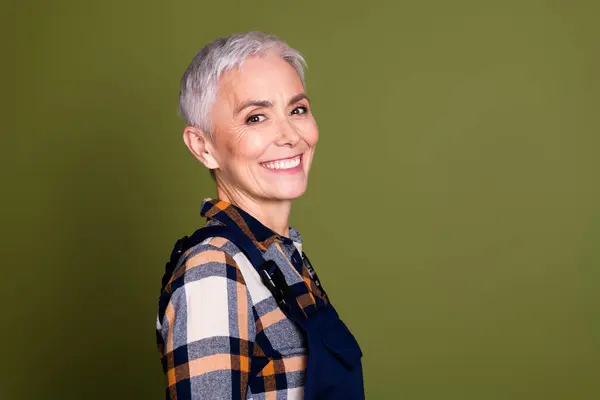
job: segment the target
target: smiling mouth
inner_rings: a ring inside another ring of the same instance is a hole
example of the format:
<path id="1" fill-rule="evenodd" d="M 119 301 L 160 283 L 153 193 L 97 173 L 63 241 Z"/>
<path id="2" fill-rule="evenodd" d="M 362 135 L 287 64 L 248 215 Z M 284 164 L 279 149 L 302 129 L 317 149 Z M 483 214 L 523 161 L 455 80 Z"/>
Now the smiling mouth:
<path id="1" fill-rule="evenodd" d="M 271 170 L 291 170 L 296 168 L 300 166 L 301 162 L 302 154 L 289 158 L 272 161 L 261 163 L 261 165 Z"/>

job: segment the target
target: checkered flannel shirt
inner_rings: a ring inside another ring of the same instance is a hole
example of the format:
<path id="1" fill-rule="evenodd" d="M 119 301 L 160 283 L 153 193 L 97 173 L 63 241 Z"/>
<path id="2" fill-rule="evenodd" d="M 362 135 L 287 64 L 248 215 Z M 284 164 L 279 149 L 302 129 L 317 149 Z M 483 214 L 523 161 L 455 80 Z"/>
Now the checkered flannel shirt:
<path id="1" fill-rule="evenodd" d="M 210 238 L 186 251 L 181 257 L 170 280 L 160 296 L 167 296 L 166 308 L 158 311 L 165 316 L 157 321 L 157 341 L 167 385 L 166 399 L 251 399 L 256 400 L 302 399 L 307 357 L 305 338 L 301 330 L 285 316 L 247 257 L 229 240 L 218 237 Z M 236 224 L 257 244 L 266 260 L 273 260 L 282 271 L 289 286 L 295 284 L 294 291 L 298 303 L 307 316 L 329 302 L 314 282 L 312 266 L 302 257 L 302 243 L 299 233 L 290 226 L 290 238 L 278 235 L 240 208 L 223 201 L 207 199 L 203 202 L 201 215 L 208 219 L 206 226 Z M 249 372 L 257 367 L 260 372 L 254 377 Z"/>

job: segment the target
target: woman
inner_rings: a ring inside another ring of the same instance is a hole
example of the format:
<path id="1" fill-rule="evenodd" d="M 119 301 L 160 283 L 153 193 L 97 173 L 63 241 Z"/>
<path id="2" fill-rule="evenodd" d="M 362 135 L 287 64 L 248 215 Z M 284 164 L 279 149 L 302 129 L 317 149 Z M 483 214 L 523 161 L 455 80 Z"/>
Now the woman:
<path id="1" fill-rule="evenodd" d="M 187 123 L 183 133 L 185 143 L 194 156 L 210 171 L 216 183 L 218 199 L 205 199 L 201 214 L 208 219 L 206 226 L 176 245 L 163 280 L 157 323 L 157 338 L 167 382 L 167 399 L 344 399 L 363 398 L 361 352 L 354 338 L 337 316 L 304 253 L 300 236 L 288 223 L 292 201 L 304 193 L 318 138 L 318 130 L 305 89 L 302 55 L 277 38 L 257 31 L 217 39 L 200 50 L 183 76 L 180 94 L 180 110 Z"/>

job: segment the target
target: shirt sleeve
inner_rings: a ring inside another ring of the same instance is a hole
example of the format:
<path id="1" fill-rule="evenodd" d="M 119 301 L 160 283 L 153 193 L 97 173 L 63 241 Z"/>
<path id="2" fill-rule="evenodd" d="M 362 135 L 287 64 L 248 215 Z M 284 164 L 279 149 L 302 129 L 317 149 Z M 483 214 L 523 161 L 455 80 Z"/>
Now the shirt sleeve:
<path id="1" fill-rule="evenodd" d="M 239 267 L 231 256 L 217 248 L 205 247 L 199 251 L 192 252 L 175 272 L 165 291 L 172 292 L 162 320 L 157 327 L 163 343 L 161 354 L 167 385 L 167 398 L 180 400 L 191 399 L 246 399 L 251 358 L 256 331 L 251 299 Z"/>

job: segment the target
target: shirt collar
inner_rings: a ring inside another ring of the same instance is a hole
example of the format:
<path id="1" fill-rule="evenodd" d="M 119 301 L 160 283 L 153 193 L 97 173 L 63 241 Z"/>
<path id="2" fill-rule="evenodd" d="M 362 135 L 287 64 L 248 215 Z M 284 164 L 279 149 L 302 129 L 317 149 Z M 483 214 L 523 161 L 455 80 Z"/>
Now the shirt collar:
<path id="1" fill-rule="evenodd" d="M 278 241 L 287 244 L 294 244 L 300 253 L 302 252 L 302 241 L 299 232 L 290 226 L 289 229 L 290 238 L 278 234 L 263 224 L 244 210 L 228 202 L 221 200 L 208 198 L 203 200 L 201 210 L 201 216 L 205 217 L 209 220 L 215 220 L 226 226 L 232 223 L 236 224 L 245 234 L 258 244 L 261 250 L 266 250 L 273 242 Z"/>

